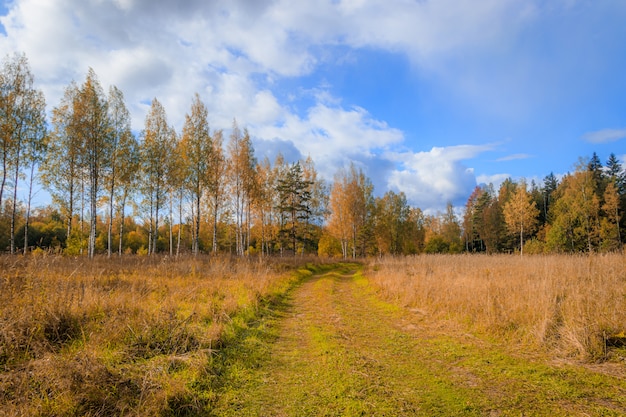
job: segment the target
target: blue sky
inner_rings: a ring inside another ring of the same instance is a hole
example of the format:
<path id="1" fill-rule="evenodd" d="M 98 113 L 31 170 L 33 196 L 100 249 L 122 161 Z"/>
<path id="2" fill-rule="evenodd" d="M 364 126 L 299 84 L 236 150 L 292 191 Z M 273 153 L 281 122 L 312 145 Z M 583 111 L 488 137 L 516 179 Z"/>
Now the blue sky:
<path id="1" fill-rule="evenodd" d="M 477 183 L 499 183 L 507 176 L 540 180 L 551 172 L 560 175 L 572 170 L 579 157 L 589 157 L 595 150 L 604 162 L 612 151 L 624 162 L 626 145 L 626 2 L 619 0 L 421 0 L 339 0 L 296 2 L 285 0 L 178 1 L 122 0 L 16 0 L 0 4 L 0 53 L 26 52 L 39 87 L 44 91 L 50 109 L 58 104 L 64 87 L 72 80 L 82 82 L 89 67 L 95 70 L 105 88 L 114 84 L 124 91 L 135 129 L 141 131 L 149 102 L 155 96 L 163 103 L 171 123 L 179 130 L 196 91 L 208 106 L 212 128 L 229 130 L 234 118 L 252 133 L 258 159 L 281 152 L 291 159 L 312 155 L 321 174 L 330 181 L 337 169 L 352 162 L 365 170 L 380 195 L 389 189 L 406 192 L 410 203 L 432 213 L 444 208 L 448 200 L 461 207 Z"/>

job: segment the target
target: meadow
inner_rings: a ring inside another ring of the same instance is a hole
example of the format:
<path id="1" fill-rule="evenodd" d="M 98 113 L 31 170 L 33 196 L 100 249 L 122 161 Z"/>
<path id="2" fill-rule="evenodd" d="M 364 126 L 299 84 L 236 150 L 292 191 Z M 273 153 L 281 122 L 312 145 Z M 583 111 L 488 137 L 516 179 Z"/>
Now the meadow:
<path id="1" fill-rule="evenodd" d="M 409 308 L 432 321 L 447 321 L 495 341 L 499 340 L 517 350 L 532 350 L 545 353 L 555 358 L 592 362 L 616 361 L 624 364 L 626 357 L 626 253 L 595 255 L 537 255 L 521 257 L 517 255 L 439 255 L 375 259 L 370 261 L 367 276 L 385 298 Z"/>
<path id="2" fill-rule="evenodd" d="M 287 259 L 266 262 L 204 257 L 177 260 L 165 257 L 129 257 L 89 260 L 84 258 L 0 256 L 0 415 L 47 416 L 78 415 L 183 415 L 203 409 L 211 400 L 211 385 L 216 377 L 212 364 L 219 349 L 237 337 L 237 331 L 267 303 L 289 289 L 298 278 L 296 263 Z M 311 274 L 305 270 L 300 270 L 300 274 Z"/>
<path id="3" fill-rule="evenodd" d="M 245 379 L 246 367 L 254 368 L 255 351 L 268 350 L 274 330 L 260 329 L 270 337 L 263 343 L 247 330 L 266 322 L 273 326 L 283 317 L 273 312 L 303 280 L 324 270 L 321 259 L 200 257 L 133 257 L 89 259 L 54 256 L 1 256 L 0 261 L 0 416 L 201 415 L 219 401 L 219 393 L 228 392 L 227 381 L 237 374 Z M 377 296 L 418 316 L 424 325 L 439 326 L 451 336 L 472 334 L 516 352 L 535 353 L 549 360 L 565 360 L 585 365 L 598 363 L 611 364 L 624 376 L 626 357 L 626 254 L 586 256 L 430 255 L 370 259 L 364 263 L 363 276 Z"/>

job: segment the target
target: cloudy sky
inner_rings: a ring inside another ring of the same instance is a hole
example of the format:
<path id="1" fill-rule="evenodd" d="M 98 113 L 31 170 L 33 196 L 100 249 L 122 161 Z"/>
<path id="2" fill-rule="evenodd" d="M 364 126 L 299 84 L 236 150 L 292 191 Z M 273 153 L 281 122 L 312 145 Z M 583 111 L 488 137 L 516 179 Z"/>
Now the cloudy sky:
<path id="1" fill-rule="evenodd" d="M 620 0 L 336 0 L 297 1 L 283 0 L 17 0 L 0 2 L 0 53 L 25 52 L 39 87 L 45 92 L 49 109 L 57 105 L 64 89 L 72 79 L 82 83 L 89 67 L 93 67 L 105 89 L 114 84 L 124 92 L 136 132 L 142 129 L 150 102 L 155 96 L 164 104 L 170 122 L 179 130 L 196 91 L 209 108 L 211 127 L 229 129 L 234 118 L 252 134 L 258 159 L 281 152 L 290 160 L 311 155 L 320 171 L 329 181 L 338 168 L 354 161 L 372 180 L 379 195 L 389 189 L 405 192 L 411 204 L 433 212 L 450 202 L 461 207 L 477 183 L 499 182 L 506 177 L 540 179 L 551 172 L 562 174 L 572 170 L 579 157 L 589 157 L 595 150 L 604 162 L 612 151 L 623 161 L 626 153 L 626 1 Z"/>

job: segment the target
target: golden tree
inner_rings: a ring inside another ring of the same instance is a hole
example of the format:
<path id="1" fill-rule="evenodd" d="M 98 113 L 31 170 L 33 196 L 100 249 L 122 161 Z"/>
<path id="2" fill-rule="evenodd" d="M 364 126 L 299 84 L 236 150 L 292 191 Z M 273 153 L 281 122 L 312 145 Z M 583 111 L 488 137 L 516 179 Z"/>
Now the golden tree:
<path id="1" fill-rule="evenodd" d="M 523 256 L 524 237 L 524 233 L 531 233 L 537 224 L 537 218 L 539 211 L 527 190 L 525 181 L 521 181 L 517 186 L 511 197 L 504 205 L 504 215 L 507 226 L 512 233 L 519 233 L 520 241 L 520 255 Z"/>
<path id="2" fill-rule="evenodd" d="M 36 149 L 40 149 L 45 135 L 45 100 L 42 92 L 34 87 L 34 78 L 30 70 L 27 58 L 24 54 L 16 54 L 11 58 L 7 57 L 0 73 L 0 141 L 2 157 L 2 177 L 0 183 L 0 211 L 2 207 L 2 201 L 8 175 L 11 174 L 13 192 L 11 208 L 10 247 L 11 253 L 15 253 L 16 249 L 15 239 L 17 208 L 18 204 L 17 197 L 18 183 L 25 159 L 36 154 Z"/>
<path id="3" fill-rule="evenodd" d="M 331 235 L 340 241 L 343 257 L 347 259 L 350 249 L 354 259 L 357 255 L 358 247 L 361 242 L 361 253 L 365 254 L 366 238 L 365 234 L 373 209 L 372 184 L 362 171 L 351 164 L 348 173 L 343 168 L 336 173 L 330 193 L 329 202 L 329 209 L 327 221 L 327 228 Z"/>
<path id="4" fill-rule="evenodd" d="M 235 119 L 228 146 L 228 152 L 230 163 L 228 172 L 228 176 L 235 216 L 236 238 L 236 251 L 239 256 L 244 255 L 250 242 L 251 214 L 252 199 L 254 192 L 256 172 L 256 161 L 254 155 L 254 149 L 247 129 L 244 129 L 243 135 Z"/>
<path id="5" fill-rule="evenodd" d="M 108 106 L 111 129 L 110 143 L 111 149 L 111 160 L 107 176 L 109 197 L 109 218 L 107 236 L 107 253 L 110 258 L 112 251 L 112 240 L 114 217 L 114 210 L 117 204 L 121 219 L 118 252 L 121 256 L 122 249 L 124 209 L 129 189 L 127 185 L 137 170 L 137 144 L 131 130 L 130 115 L 124 101 L 124 95 L 117 87 L 113 86 L 109 89 Z"/>
<path id="6" fill-rule="evenodd" d="M 156 253 L 157 249 L 159 222 L 159 211 L 165 199 L 168 169 L 168 160 L 172 154 L 173 129 L 169 126 L 164 108 L 156 98 L 152 102 L 151 107 L 146 117 L 145 129 L 142 133 L 143 139 L 140 150 L 140 156 L 142 172 L 143 192 L 147 200 L 149 213 L 149 233 L 148 252 L 152 254 Z"/>
<path id="7" fill-rule="evenodd" d="M 181 147 L 183 159 L 186 165 L 186 179 L 194 200 L 195 214 L 193 221 L 193 245 L 192 250 L 195 256 L 199 251 L 199 239 L 201 219 L 200 215 L 201 207 L 201 202 L 210 184 L 212 163 L 215 151 L 210 133 L 207 109 L 197 93 L 192 101 L 191 113 L 186 115 L 183 130 Z"/>

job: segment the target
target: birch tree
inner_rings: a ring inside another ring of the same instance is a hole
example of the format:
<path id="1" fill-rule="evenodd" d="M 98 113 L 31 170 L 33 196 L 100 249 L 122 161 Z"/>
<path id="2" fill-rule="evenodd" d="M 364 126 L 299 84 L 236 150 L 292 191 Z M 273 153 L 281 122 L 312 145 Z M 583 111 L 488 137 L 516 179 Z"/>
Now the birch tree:
<path id="1" fill-rule="evenodd" d="M 523 256 L 524 237 L 524 233 L 530 233 L 536 225 L 539 212 L 534 201 L 533 201 L 528 193 L 525 181 L 521 181 L 517 186 L 510 199 L 504 204 L 504 215 L 507 226 L 512 232 L 519 233 L 520 252 L 520 256 Z"/>
<path id="2" fill-rule="evenodd" d="M 140 149 L 140 157 L 143 183 L 142 188 L 148 205 L 149 217 L 148 234 L 149 238 L 148 254 L 156 254 L 157 248 L 160 210 L 165 200 L 167 180 L 167 161 L 171 154 L 171 146 L 172 132 L 167 120 L 165 110 L 159 101 L 155 98 L 152 102 L 151 107 L 146 117 L 145 129 L 142 133 L 142 141 Z"/>
<path id="3" fill-rule="evenodd" d="M 73 218 L 76 211 L 76 204 L 82 180 L 81 169 L 81 147 L 77 137 L 73 134 L 71 127 L 73 112 L 73 104 L 78 91 L 77 85 L 73 82 L 66 87 L 60 103 L 52 111 L 52 133 L 46 137 L 46 143 L 47 151 L 40 168 L 43 187 L 50 192 L 54 203 L 58 205 L 61 213 L 65 217 L 66 231 L 67 240 L 72 236 L 73 228 Z"/>
<path id="4" fill-rule="evenodd" d="M 108 111 L 108 103 L 101 86 L 93 69 L 89 69 L 86 79 L 75 97 L 73 105 L 73 113 L 70 125 L 71 133 L 75 136 L 81 145 L 81 155 L 84 160 L 84 165 L 87 171 L 89 184 L 88 188 L 90 215 L 90 224 L 88 246 L 88 257 L 93 258 L 95 250 L 97 227 L 97 215 L 99 199 L 105 174 L 111 168 L 111 153 L 112 149 L 111 134 L 111 124 Z"/>
<path id="5" fill-rule="evenodd" d="M 212 163 L 214 159 L 214 148 L 210 134 L 207 108 L 201 100 L 198 94 L 196 94 L 192 103 L 190 114 L 186 114 L 182 137 L 182 146 L 183 158 L 186 164 L 186 174 L 188 186 L 192 194 L 195 207 L 195 215 L 193 221 L 194 235 L 192 251 L 196 256 L 199 251 L 199 239 L 201 219 L 200 216 L 202 200 L 206 193 L 210 183 Z"/>
<path id="6" fill-rule="evenodd" d="M 220 212 L 224 203 L 225 192 L 226 188 L 226 176 L 228 164 L 223 151 L 223 134 L 221 130 L 213 132 L 211 158 L 209 162 L 208 177 L 208 192 L 210 208 L 212 213 L 213 224 L 212 231 L 212 251 L 215 255 L 219 249 L 218 242 L 218 235 L 217 235 Z"/>
<path id="7" fill-rule="evenodd" d="M 16 54 L 12 57 L 6 57 L 0 76 L 0 134 L 2 157 L 2 177 L 0 181 L 0 208 L 2 208 L 4 191 L 7 184 L 7 179 L 10 174 L 13 190 L 11 209 L 10 242 L 10 249 L 12 254 L 16 252 L 16 245 L 15 241 L 18 199 L 17 198 L 18 184 L 22 171 L 25 156 L 44 139 L 45 125 L 45 100 L 42 92 L 34 87 L 34 78 L 30 70 L 27 58 L 24 54 Z"/>
<path id="8" fill-rule="evenodd" d="M 248 131 L 245 128 L 243 134 L 234 120 L 232 131 L 228 145 L 229 163 L 229 181 L 234 209 L 235 216 L 236 240 L 236 253 L 240 256 L 244 255 L 249 244 L 250 215 L 251 207 L 251 200 L 253 193 L 256 161 L 254 157 L 254 151 Z"/>
<path id="9" fill-rule="evenodd" d="M 361 170 L 357 170 L 352 163 L 348 172 L 342 169 L 335 175 L 334 182 L 330 192 L 328 222 L 328 229 L 332 236 L 340 240 L 341 244 L 343 257 L 347 259 L 349 250 L 351 250 L 353 259 L 357 256 L 359 241 L 361 239 L 361 254 L 366 253 L 367 238 L 366 234 L 373 210 L 373 187 L 370 181 Z"/>
<path id="10" fill-rule="evenodd" d="M 133 161 L 135 149 L 135 141 L 131 130 L 130 119 L 130 115 L 126 107 L 122 91 L 113 85 L 109 90 L 108 107 L 110 122 L 110 146 L 111 160 L 109 166 L 109 170 L 106 177 L 107 184 L 109 208 L 107 238 L 107 253 L 109 258 L 112 255 L 114 214 L 115 207 L 125 205 L 126 196 L 123 189 L 121 197 L 117 189 L 132 175 L 130 170 L 134 170 L 135 165 L 135 161 Z M 124 211 L 122 206 L 121 213 Z"/>

